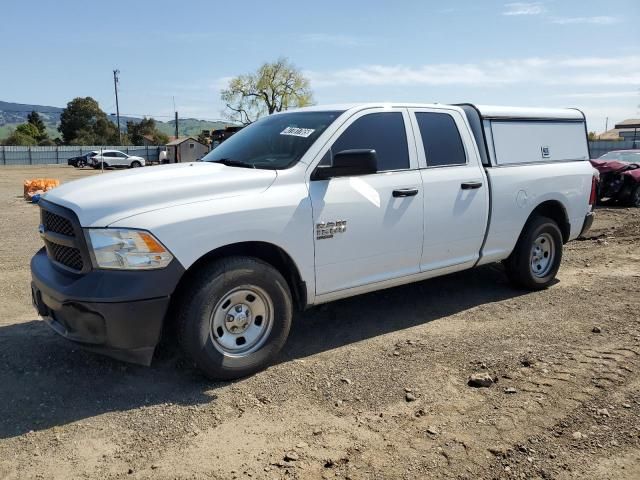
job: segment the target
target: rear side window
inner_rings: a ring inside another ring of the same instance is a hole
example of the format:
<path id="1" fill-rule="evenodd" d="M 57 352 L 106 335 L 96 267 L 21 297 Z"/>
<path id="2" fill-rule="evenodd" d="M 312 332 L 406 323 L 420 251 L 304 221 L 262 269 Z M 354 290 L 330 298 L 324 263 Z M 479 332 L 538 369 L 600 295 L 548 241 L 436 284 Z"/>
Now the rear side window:
<path id="1" fill-rule="evenodd" d="M 351 124 L 332 146 L 331 151 L 332 155 L 344 150 L 359 149 L 373 149 L 377 152 L 378 166 L 378 171 L 401 170 L 409 168 L 409 159 L 406 133 L 402 113 L 398 112 L 371 113 L 361 117 Z"/>
<path id="2" fill-rule="evenodd" d="M 427 164 L 430 167 L 437 166 L 460 165 L 466 164 L 466 157 L 464 147 L 457 127 L 454 120 L 450 115 L 442 113 L 420 112 L 415 113 L 421 135 Z"/>

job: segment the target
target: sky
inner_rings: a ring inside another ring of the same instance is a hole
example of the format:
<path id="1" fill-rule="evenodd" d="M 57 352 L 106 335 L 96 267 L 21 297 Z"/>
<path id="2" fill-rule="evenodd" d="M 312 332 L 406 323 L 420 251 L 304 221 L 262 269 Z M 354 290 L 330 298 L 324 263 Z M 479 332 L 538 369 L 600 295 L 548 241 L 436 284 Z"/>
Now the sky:
<path id="1" fill-rule="evenodd" d="M 317 104 L 368 101 L 394 101 L 486 104 L 543 107 L 579 107 L 586 113 L 590 130 L 600 132 L 623 119 L 640 117 L 640 0 L 544 0 L 531 2 L 487 1 L 324 0 L 320 2 L 267 1 L 155 0 L 66 1 L 32 0 L 28 2 L 4 2 L 0 19 L 0 101 L 62 106 L 76 96 L 93 96 L 108 113 L 115 112 L 112 69 L 120 69 L 119 99 L 121 114 L 171 119 L 174 101 L 181 117 L 220 119 L 224 105 L 220 100 L 220 89 L 235 75 L 251 72 L 264 62 L 285 56 L 309 77 Z"/>

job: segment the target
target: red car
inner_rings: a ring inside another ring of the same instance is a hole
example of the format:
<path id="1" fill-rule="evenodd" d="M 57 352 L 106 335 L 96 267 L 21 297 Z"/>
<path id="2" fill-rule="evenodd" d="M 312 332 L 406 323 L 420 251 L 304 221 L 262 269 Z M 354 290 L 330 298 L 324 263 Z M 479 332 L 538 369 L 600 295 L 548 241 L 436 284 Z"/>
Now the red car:
<path id="1" fill-rule="evenodd" d="M 614 203 L 626 204 L 631 206 L 640 207 L 640 149 L 634 150 L 621 150 L 609 152 L 597 159 L 591 160 L 591 164 L 599 171 L 600 175 L 598 190 L 598 201 L 607 200 Z"/>

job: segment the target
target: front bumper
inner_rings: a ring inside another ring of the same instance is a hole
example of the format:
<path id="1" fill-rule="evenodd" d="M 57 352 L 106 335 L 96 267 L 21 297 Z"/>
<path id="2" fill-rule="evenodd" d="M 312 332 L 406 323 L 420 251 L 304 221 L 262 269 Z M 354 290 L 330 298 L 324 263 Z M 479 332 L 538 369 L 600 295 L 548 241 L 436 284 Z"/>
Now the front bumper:
<path id="1" fill-rule="evenodd" d="M 41 249 L 31 260 L 32 283 L 32 297 L 35 308 L 49 326 L 60 335 L 88 349 L 125 361 L 149 365 L 160 336 L 170 299 L 185 269 L 174 259 L 166 269 L 141 271 L 93 270 L 81 276 L 58 270 L 47 256 L 45 249 Z"/>

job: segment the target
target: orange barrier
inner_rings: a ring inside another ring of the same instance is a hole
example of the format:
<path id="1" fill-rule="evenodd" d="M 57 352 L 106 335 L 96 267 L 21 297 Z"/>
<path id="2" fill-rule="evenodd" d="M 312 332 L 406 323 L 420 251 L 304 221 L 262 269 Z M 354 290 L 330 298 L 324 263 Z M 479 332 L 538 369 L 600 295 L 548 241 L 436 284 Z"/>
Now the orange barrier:
<path id="1" fill-rule="evenodd" d="M 59 180 L 55 179 L 47 178 L 42 178 L 38 179 L 24 180 L 24 198 L 30 201 L 35 194 L 41 194 L 56 187 L 60 184 Z"/>

